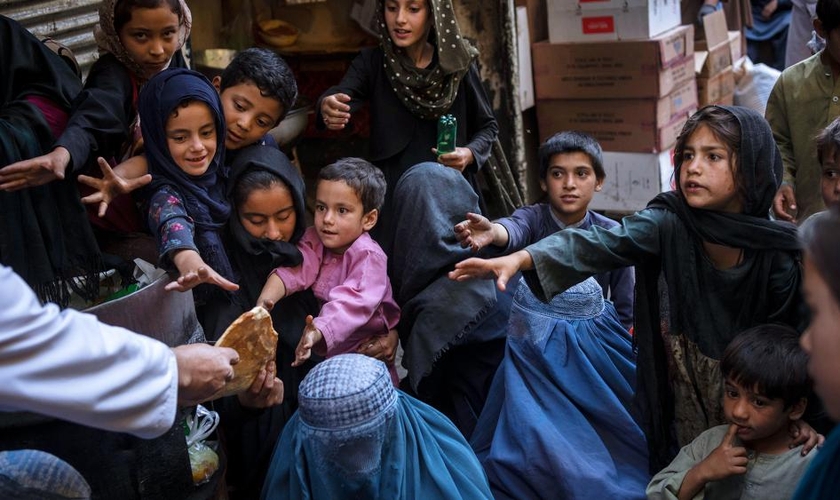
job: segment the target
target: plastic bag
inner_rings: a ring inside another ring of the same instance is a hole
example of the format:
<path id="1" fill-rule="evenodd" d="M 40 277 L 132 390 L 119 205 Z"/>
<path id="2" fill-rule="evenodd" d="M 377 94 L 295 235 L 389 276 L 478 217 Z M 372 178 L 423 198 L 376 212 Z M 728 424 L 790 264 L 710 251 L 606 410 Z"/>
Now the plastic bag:
<path id="1" fill-rule="evenodd" d="M 750 108 L 764 115 L 768 99 L 775 84 L 781 73 L 777 70 L 762 63 L 754 64 L 748 57 L 744 57 L 736 63 L 734 70 L 736 84 L 734 95 L 734 104 Z"/>
<path id="2" fill-rule="evenodd" d="M 205 439 L 218 427 L 219 417 L 218 413 L 208 410 L 199 404 L 194 415 L 186 416 L 185 425 L 186 439 L 194 484 L 198 485 L 207 482 L 219 468 L 219 456 Z"/>

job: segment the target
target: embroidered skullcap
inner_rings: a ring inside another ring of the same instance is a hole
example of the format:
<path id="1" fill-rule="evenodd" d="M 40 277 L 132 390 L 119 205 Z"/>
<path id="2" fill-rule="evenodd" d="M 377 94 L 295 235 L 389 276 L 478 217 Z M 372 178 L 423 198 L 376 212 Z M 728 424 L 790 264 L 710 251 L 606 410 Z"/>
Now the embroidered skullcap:
<path id="1" fill-rule="evenodd" d="M 343 354 L 328 359 L 314 367 L 303 381 L 299 389 L 299 412 L 301 420 L 308 426 L 323 430 L 343 430 L 371 423 L 384 417 L 394 406 L 397 400 L 397 394 L 385 364 L 378 360 L 361 354 Z"/>

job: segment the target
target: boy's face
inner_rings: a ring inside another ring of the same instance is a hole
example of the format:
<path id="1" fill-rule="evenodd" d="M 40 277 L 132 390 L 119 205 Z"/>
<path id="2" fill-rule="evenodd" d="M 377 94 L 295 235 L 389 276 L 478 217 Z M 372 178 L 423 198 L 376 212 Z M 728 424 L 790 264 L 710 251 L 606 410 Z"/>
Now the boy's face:
<path id="1" fill-rule="evenodd" d="M 247 198 L 238 209 L 239 219 L 244 229 L 253 237 L 275 241 L 289 241 L 294 233 L 297 217 L 292 196 L 288 188 L 279 184 L 272 184 L 269 188 L 252 190 Z"/>
<path id="2" fill-rule="evenodd" d="M 318 235 L 325 248 L 330 249 L 333 253 L 342 254 L 365 232 L 373 228 L 378 218 L 378 209 L 365 213 L 361 199 L 349 185 L 342 181 L 319 180 L 316 191 L 314 222 Z"/>
<path id="3" fill-rule="evenodd" d="M 803 348 L 809 355 L 808 369 L 814 381 L 814 389 L 823 402 L 830 417 L 840 421 L 840 362 L 840 332 L 837 327 L 840 322 L 840 307 L 826 282 L 806 252 L 804 260 L 803 294 L 811 313 L 811 322 L 800 341 Z"/>
<path id="4" fill-rule="evenodd" d="M 824 203 L 827 207 L 833 205 L 840 203 L 840 164 L 837 163 L 837 150 L 832 148 L 824 158 L 821 167 L 821 192 Z"/>
<path id="5" fill-rule="evenodd" d="M 754 388 L 745 388 L 731 379 L 725 379 L 724 384 L 723 409 L 726 418 L 729 422 L 738 426 L 737 435 L 743 442 L 756 451 L 770 453 L 778 453 L 782 450 L 788 450 L 790 439 L 788 428 L 791 421 L 801 417 L 806 402 L 804 399 L 798 403 L 786 408 L 783 400 L 779 398 L 772 399 L 755 392 Z"/>
<path id="6" fill-rule="evenodd" d="M 545 179 L 540 180 L 540 185 L 543 191 L 547 193 L 552 211 L 556 217 L 566 225 L 577 223 L 584 217 L 595 191 L 600 191 L 604 181 L 597 179 L 589 156 L 581 152 L 571 152 L 569 153 L 559 153 L 551 156 Z"/>
<path id="7" fill-rule="evenodd" d="M 830 60 L 823 59 L 824 63 L 832 64 L 834 66 L 840 65 L 840 27 L 830 31 L 826 31 L 819 19 L 814 19 L 813 23 L 815 30 L 819 36 L 825 39 L 825 47 L 824 56 L 827 55 Z"/>
<path id="8" fill-rule="evenodd" d="M 229 87 L 220 93 L 226 124 L 226 131 L 225 144 L 227 149 L 236 150 L 254 144 L 276 125 L 283 113 L 283 107 L 279 101 L 272 97 L 263 96 L 259 88 L 252 81 L 245 81 Z M 221 79 L 217 76 L 213 81 L 215 88 L 220 89 Z"/>
<path id="9" fill-rule="evenodd" d="M 216 153 L 217 145 L 216 127 L 213 114 L 207 104 L 200 102 L 193 102 L 184 107 L 178 107 L 166 122 L 166 135 L 168 148 L 175 163 L 186 173 L 193 176 L 203 175 L 207 170 Z"/>

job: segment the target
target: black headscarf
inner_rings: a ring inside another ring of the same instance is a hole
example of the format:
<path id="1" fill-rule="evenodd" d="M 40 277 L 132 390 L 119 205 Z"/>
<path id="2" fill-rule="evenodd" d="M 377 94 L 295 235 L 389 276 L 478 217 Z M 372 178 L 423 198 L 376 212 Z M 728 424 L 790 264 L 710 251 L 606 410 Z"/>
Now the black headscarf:
<path id="1" fill-rule="evenodd" d="M 166 185 L 180 194 L 188 214 L 195 222 L 195 243 L 203 260 L 218 273 L 229 280 L 234 276 L 221 242 L 220 231 L 230 216 L 230 206 L 225 196 L 225 174 L 223 170 L 225 126 L 220 98 L 214 87 L 202 74 L 182 68 L 163 70 L 149 80 L 140 93 L 138 106 L 146 158 L 153 178 L 149 191 L 154 193 Z M 166 135 L 166 123 L 179 104 L 188 100 L 200 101 L 208 105 L 213 115 L 216 127 L 217 151 L 206 172 L 198 176 L 189 175 L 176 164 L 169 151 Z"/>
<path id="2" fill-rule="evenodd" d="M 98 294 L 99 282 L 97 274 L 103 268 L 100 253 L 79 196 L 74 177 L 14 192 L 0 192 L 0 262 L 12 267 L 36 292 L 41 300 L 55 302 L 64 308 L 70 298 L 68 284 L 86 299 L 94 299 Z M 69 112 L 73 100 L 82 88 L 81 82 L 65 62 L 16 22 L 0 15 L 0 66 L 4 75 L 0 80 L 0 168 L 15 162 L 28 159 L 48 152 L 56 139 L 50 125 L 36 105 L 27 100 L 26 96 L 36 96 L 49 101 L 64 112 Z M 87 279 L 77 282 L 68 278 L 82 276 Z"/>
<path id="3" fill-rule="evenodd" d="M 647 207 L 669 210 L 677 215 L 679 223 L 661 229 L 662 246 L 668 253 L 667 258 L 652 260 L 637 266 L 636 313 L 637 372 L 639 381 L 637 389 L 650 449 L 652 471 L 663 468 L 672 457 L 671 424 L 674 417 L 674 403 L 669 386 L 667 360 L 660 317 L 660 276 L 664 274 L 667 284 L 670 334 L 684 335 L 708 357 L 718 359 L 729 340 L 740 331 L 756 324 L 777 321 L 800 327 L 801 300 L 799 294 L 800 270 L 798 264 L 790 269 L 784 293 L 774 289 L 774 294 L 787 293 L 778 310 L 770 310 L 770 280 L 780 253 L 789 253 L 796 262 L 799 258 L 796 225 L 770 220 L 768 216 L 773 197 L 781 181 L 782 169 L 781 158 L 767 122 L 759 113 L 743 107 L 721 107 L 737 119 L 741 132 L 736 168 L 737 184 L 741 185 L 743 212 L 736 214 L 691 208 L 679 190 L 659 194 Z M 744 249 L 743 276 L 740 280 L 738 303 L 729 304 L 728 311 L 719 311 L 710 305 L 705 294 L 715 294 L 708 283 L 702 283 L 703 241 Z M 678 186 L 683 161 L 678 151 L 675 160 L 675 174 Z"/>
<path id="4" fill-rule="evenodd" d="M 305 230 L 306 222 L 305 192 L 303 179 L 287 157 L 276 148 L 268 146 L 253 146 L 240 151 L 237 155 L 231 167 L 228 194 L 229 202 L 234 203 L 234 192 L 240 179 L 246 173 L 261 169 L 278 177 L 288 188 L 292 197 L 296 218 L 295 230 L 289 241 L 274 241 L 266 239 L 256 238 L 248 233 L 242 225 L 235 206 L 229 221 L 230 244 L 225 245 L 239 280 L 241 289 L 236 293 L 237 300 L 246 308 L 253 307 L 271 270 L 278 267 L 293 267 L 302 263 L 302 256 L 296 245 Z"/>

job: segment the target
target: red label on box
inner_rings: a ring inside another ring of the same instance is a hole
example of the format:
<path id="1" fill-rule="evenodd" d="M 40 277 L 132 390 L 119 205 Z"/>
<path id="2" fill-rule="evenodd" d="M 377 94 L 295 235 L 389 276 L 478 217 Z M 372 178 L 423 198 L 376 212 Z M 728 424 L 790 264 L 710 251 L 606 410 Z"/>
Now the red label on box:
<path id="1" fill-rule="evenodd" d="M 595 34 L 614 33 L 615 29 L 614 16 L 599 16 L 597 17 L 586 17 L 582 18 L 582 30 L 583 34 Z"/>

